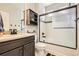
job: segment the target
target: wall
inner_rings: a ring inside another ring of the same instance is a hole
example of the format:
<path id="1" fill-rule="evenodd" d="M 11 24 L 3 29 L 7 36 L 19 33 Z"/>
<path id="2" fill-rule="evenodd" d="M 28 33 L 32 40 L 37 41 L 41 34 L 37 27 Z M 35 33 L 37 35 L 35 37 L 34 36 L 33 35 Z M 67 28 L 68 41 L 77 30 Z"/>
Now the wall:
<path id="1" fill-rule="evenodd" d="M 38 25 L 32 26 L 34 25 L 28 25 L 30 26 L 26 25 L 25 28 L 25 32 L 27 32 L 27 30 L 31 32 L 34 30 L 36 31 L 35 34 L 36 40 L 35 38 L 36 42 L 38 38 L 37 34 L 38 36 Z M 36 3 L 25 3 L 25 10 L 30 9 L 36 12 L 37 14 L 38 12 L 38 4 Z"/>
<path id="2" fill-rule="evenodd" d="M 39 8 L 38 3 L 25 3 L 25 9 L 28 10 L 26 9 L 31 9 L 37 13 L 38 13 L 38 6 Z"/>
<path id="3" fill-rule="evenodd" d="M 79 37 L 78 40 L 78 45 L 77 43 L 78 47 L 77 50 L 67 48 L 58 46 L 47 44 L 46 45 L 47 51 L 55 55 L 65 56 L 69 55 L 67 56 L 73 56 L 71 55 L 75 56 L 79 55 Z M 79 29 L 79 20 L 78 22 L 78 29 Z M 77 7 L 78 9 L 79 10 L 79 3 Z M 79 16 L 79 11 L 76 13 L 78 13 L 78 18 Z M 49 25 L 47 28 L 49 28 L 51 26 Z M 47 33 L 49 35 L 52 33 Z M 79 30 L 78 30 L 78 34 L 79 34 Z M 41 26 L 43 26 L 42 24 Z M 54 6 L 54 5 L 53 4 L 53 6 Z M 46 26 L 47 26 L 47 25 L 46 24 Z M 53 32 L 53 34 L 54 34 L 54 33 Z M 42 38 L 41 37 L 41 39 L 42 39 Z"/>

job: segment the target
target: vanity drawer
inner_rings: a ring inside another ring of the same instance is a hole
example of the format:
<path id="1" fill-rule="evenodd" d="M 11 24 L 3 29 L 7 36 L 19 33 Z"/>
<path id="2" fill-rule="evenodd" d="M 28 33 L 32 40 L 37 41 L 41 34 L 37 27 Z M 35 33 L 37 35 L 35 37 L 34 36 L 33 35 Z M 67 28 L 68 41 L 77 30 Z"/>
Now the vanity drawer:
<path id="1" fill-rule="evenodd" d="M 0 54 L 4 53 L 11 50 L 24 45 L 24 44 L 28 44 L 30 42 L 34 41 L 34 36 L 30 36 L 32 37 L 28 37 L 17 39 L 4 42 L 1 42 L 0 45 Z"/>

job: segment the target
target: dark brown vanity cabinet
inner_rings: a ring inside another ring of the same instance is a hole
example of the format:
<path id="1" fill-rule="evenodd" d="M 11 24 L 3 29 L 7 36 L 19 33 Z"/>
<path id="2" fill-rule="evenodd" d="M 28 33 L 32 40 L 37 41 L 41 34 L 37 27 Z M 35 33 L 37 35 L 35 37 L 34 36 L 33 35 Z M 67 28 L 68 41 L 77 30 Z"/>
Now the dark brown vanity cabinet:
<path id="1" fill-rule="evenodd" d="M 28 37 L 22 38 L 9 41 L 5 42 L 0 42 L 0 56 L 34 56 L 35 54 L 35 47 L 34 36 L 30 36 Z"/>
<path id="2" fill-rule="evenodd" d="M 8 52 L 1 54 L 1 56 L 22 56 L 22 47 L 18 47 L 20 48 L 17 48 Z"/>
<path id="3" fill-rule="evenodd" d="M 35 54 L 34 42 L 31 43 L 26 45 L 24 45 L 24 56 L 34 56 Z"/>

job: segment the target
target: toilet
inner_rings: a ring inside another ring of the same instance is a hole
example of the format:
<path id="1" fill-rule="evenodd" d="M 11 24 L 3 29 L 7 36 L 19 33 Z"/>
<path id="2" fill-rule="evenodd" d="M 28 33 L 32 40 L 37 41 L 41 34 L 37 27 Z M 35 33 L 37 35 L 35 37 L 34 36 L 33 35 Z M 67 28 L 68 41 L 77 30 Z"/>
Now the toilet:
<path id="1" fill-rule="evenodd" d="M 38 56 L 45 56 L 46 54 L 46 49 L 45 51 L 46 46 L 45 43 L 37 42 L 36 41 L 38 40 L 35 40 L 35 54 Z"/>
<path id="2" fill-rule="evenodd" d="M 44 56 L 46 53 L 45 46 L 46 48 L 45 43 L 44 43 L 39 42 L 35 44 L 36 55 L 37 54 L 39 56 Z"/>

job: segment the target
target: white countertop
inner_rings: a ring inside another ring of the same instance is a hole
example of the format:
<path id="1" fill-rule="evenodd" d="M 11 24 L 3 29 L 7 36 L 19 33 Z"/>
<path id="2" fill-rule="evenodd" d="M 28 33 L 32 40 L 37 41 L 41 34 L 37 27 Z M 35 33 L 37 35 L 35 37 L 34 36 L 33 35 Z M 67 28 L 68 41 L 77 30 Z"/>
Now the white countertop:
<path id="1" fill-rule="evenodd" d="M 35 34 L 22 33 L 18 34 L 10 35 L 0 35 L 0 42 L 3 42 L 11 40 L 17 39 L 25 37 L 27 37 L 35 35 Z"/>

